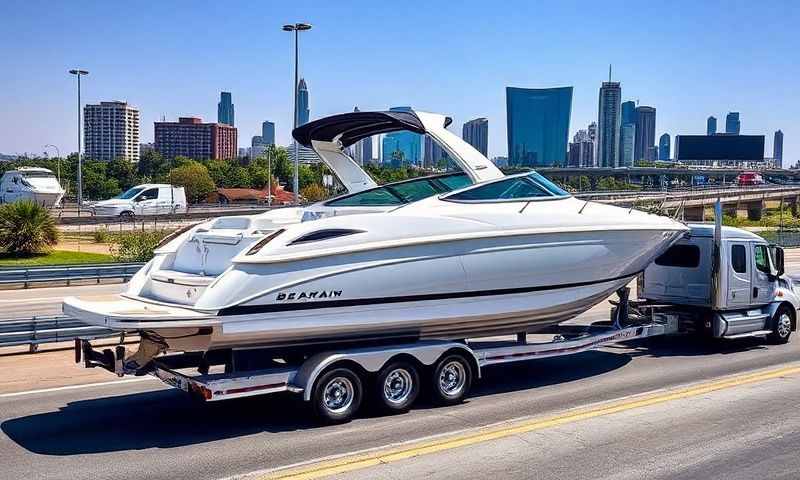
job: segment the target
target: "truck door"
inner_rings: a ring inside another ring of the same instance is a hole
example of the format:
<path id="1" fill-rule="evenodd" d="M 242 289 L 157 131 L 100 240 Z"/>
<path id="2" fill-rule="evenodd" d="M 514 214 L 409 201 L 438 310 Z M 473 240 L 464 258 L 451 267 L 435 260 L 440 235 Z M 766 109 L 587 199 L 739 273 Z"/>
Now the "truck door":
<path id="1" fill-rule="evenodd" d="M 748 247 L 748 243 L 731 243 L 728 252 L 730 260 L 730 267 L 728 273 L 728 294 L 727 303 L 729 307 L 745 307 L 751 304 L 751 272 L 752 268 L 749 261 Z"/>
<path id="2" fill-rule="evenodd" d="M 770 277 L 770 264 L 767 245 L 759 244 L 752 244 L 753 251 L 751 269 L 752 273 L 751 280 L 751 303 L 756 305 L 770 303 L 774 297 L 775 283 Z"/>
<path id="3" fill-rule="evenodd" d="M 157 214 L 158 188 L 150 188 L 141 193 L 136 197 L 134 199 L 134 210 L 136 215 L 152 215 Z"/>

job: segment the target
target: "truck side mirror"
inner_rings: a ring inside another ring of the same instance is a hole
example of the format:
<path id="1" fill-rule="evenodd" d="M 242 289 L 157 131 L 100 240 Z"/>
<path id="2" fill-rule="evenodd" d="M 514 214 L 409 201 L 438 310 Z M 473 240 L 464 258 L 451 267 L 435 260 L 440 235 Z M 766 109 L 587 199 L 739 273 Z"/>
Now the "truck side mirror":
<path id="1" fill-rule="evenodd" d="M 772 249 L 774 266 L 776 270 L 775 275 L 777 276 L 781 276 L 785 273 L 784 264 L 784 249 L 779 246 L 772 246 L 771 251 Z"/>

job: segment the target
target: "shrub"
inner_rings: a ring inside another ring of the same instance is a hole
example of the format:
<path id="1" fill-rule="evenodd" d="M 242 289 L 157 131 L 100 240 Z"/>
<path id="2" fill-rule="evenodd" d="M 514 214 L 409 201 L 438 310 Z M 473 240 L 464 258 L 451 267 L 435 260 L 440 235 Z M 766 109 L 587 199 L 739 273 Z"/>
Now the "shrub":
<path id="1" fill-rule="evenodd" d="M 311 202 L 315 202 L 323 200 L 327 197 L 327 193 L 325 189 L 321 186 L 317 184 L 312 183 L 301 189 L 300 193 L 306 201 Z"/>
<path id="2" fill-rule="evenodd" d="M 112 237 L 108 230 L 104 228 L 99 228 L 93 232 L 93 241 L 96 243 L 109 243 Z"/>
<path id="3" fill-rule="evenodd" d="M 59 233 L 54 220 L 49 214 L 46 208 L 31 200 L 22 200 L 0 206 L 0 248 L 10 253 L 29 255 L 47 250 L 58 242 Z"/>
<path id="4" fill-rule="evenodd" d="M 196 202 L 203 199 L 216 188 L 213 180 L 205 166 L 197 162 L 190 161 L 181 166 L 170 170 L 168 177 L 168 182 L 174 185 L 185 187 L 187 199 L 191 202 Z"/>
<path id="5" fill-rule="evenodd" d="M 160 241 L 171 232 L 165 230 L 156 230 L 152 231 L 141 231 L 123 232 L 115 236 L 111 250 L 112 254 L 117 261 L 124 262 L 146 262 L 153 258 L 153 251 Z"/>

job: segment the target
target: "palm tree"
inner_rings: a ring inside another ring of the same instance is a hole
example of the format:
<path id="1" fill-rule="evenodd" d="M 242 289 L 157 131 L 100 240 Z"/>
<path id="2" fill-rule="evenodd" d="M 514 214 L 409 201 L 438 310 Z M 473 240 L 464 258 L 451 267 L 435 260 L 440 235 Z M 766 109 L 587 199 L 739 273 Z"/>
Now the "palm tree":
<path id="1" fill-rule="evenodd" d="M 28 255 L 41 252 L 47 250 L 58 242 L 59 233 L 54 220 L 49 214 L 46 208 L 31 200 L 21 200 L 0 206 L 0 247 L 9 253 Z"/>

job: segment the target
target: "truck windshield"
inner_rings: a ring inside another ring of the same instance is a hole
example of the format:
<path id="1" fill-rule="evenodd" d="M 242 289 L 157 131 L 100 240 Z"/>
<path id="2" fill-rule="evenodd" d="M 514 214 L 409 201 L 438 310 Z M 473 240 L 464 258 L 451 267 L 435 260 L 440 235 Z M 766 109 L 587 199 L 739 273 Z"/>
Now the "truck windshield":
<path id="1" fill-rule="evenodd" d="M 130 199 L 135 196 L 144 189 L 142 188 L 138 187 L 134 187 L 130 189 L 121 194 L 114 198 L 123 199 Z"/>

